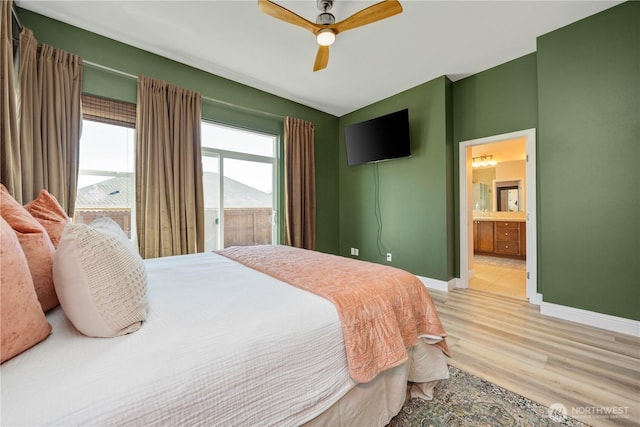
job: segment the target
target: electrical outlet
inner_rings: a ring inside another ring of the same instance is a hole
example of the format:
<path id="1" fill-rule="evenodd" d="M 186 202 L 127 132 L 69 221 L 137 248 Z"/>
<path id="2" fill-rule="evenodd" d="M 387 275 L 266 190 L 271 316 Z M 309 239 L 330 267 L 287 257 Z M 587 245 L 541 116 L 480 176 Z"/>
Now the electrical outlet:
<path id="1" fill-rule="evenodd" d="M 354 256 L 359 256 L 359 249 L 357 248 L 353 248 L 352 246 L 351 251 L 351 255 Z"/>
<path id="2" fill-rule="evenodd" d="M 390 262 L 392 261 L 392 253 L 387 253 L 386 258 L 387 261 Z"/>

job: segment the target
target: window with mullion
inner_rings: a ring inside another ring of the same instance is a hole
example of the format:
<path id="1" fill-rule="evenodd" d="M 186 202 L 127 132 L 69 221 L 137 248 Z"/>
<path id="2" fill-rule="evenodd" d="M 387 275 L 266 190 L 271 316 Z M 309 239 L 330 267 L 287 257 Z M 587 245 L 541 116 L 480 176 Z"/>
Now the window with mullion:
<path id="1" fill-rule="evenodd" d="M 238 245 L 275 244 L 277 234 L 276 208 L 277 204 L 276 177 L 277 164 L 275 136 L 206 122 L 202 122 L 203 183 L 205 204 L 205 251 Z"/>
<path id="2" fill-rule="evenodd" d="M 73 221 L 87 224 L 100 217 L 108 216 L 121 226 L 124 232 L 133 240 L 135 236 L 135 193 L 134 170 L 135 140 L 135 105 L 107 99 L 83 95 L 83 125 L 80 143 L 78 189 Z"/>

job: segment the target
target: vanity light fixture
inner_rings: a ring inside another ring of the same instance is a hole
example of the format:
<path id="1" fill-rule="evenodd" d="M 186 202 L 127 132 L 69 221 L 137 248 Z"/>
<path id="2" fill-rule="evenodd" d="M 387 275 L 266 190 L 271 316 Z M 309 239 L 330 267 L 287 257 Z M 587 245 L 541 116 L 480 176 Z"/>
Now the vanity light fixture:
<path id="1" fill-rule="evenodd" d="M 476 168 L 483 167 L 493 166 L 497 165 L 497 161 L 493 160 L 493 155 L 483 155 L 481 156 L 472 158 L 472 167 Z"/>

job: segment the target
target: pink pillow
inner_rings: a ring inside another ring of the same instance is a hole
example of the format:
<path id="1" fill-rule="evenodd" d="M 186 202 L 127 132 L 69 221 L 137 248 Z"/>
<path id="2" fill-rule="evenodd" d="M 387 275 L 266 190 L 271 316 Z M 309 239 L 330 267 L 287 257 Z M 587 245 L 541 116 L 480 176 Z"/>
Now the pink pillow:
<path id="1" fill-rule="evenodd" d="M 55 249 L 44 227 L 19 203 L 10 195 L 4 186 L 0 185 L 0 214 L 16 233 L 27 261 L 32 278 L 34 287 L 43 311 L 46 311 L 58 305 L 58 299 L 55 292 L 52 269 Z"/>
<path id="2" fill-rule="evenodd" d="M 38 197 L 24 206 L 27 211 L 45 228 L 49 236 L 54 247 L 57 248 L 60 237 L 64 229 L 65 225 L 69 223 L 69 218 L 63 208 L 61 207 L 56 198 L 44 189 L 39 193 Z"/>
<path id="3" fill-rule="evenodd" d="M 26 258 L 16 235 L 14 231 L 4 219 L 0 217 L 0 263 L 1 267 L 0 282 L 0 316 L 1 326 L 0 363 L 4 362 L 38 343 L 46 338 L 52 329 L 47 321 L 39 303 L 35 292 Z"/>

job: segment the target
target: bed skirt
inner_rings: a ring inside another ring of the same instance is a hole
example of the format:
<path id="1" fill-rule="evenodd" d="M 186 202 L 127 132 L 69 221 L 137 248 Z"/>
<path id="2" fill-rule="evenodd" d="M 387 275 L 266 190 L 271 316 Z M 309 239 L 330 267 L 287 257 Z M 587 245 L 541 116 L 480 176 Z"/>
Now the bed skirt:
<path id="1" fill-rule="evenodd" d="M 433 399 L 433 389 L 438 382 L 449 377 L 446 357 L 439 348 L 427 343 L 421 339 L 416 346 L 409 349 L 409 360 L 397 367 L 386 370 L 367 383 L 358 384 L 326 411 L 302 426 L 311 427 L 330 426 L 334 427 L 361 426 L 385 426 L 401 409 L 407 397 L 416 397 L 428 400 Z"/>

